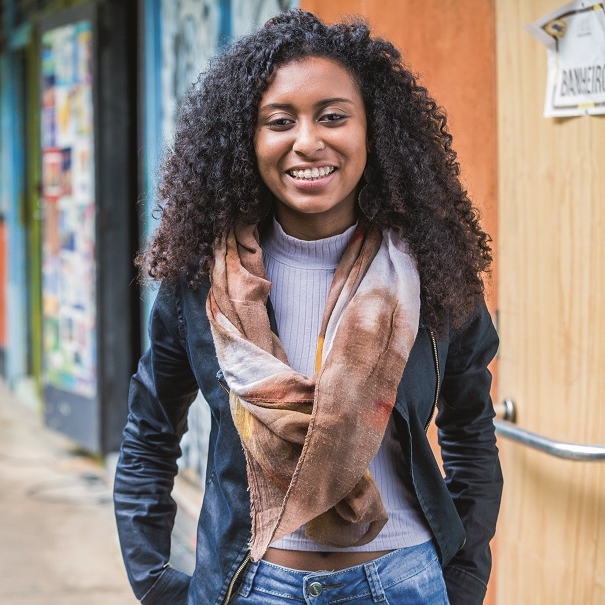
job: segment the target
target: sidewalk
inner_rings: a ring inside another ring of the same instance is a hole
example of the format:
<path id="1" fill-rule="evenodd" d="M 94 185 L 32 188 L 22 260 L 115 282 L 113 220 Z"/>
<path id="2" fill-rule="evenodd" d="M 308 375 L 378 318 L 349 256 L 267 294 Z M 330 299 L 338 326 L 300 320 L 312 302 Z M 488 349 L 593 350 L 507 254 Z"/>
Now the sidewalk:
<path id="1" fill-rule="evenodd" d="M 116 533 L 108 474 L 102 464 L 79 450 L 72 441 L 44 427 L 39 414 L 23 403 L 0 380 L 0 605 L 135 605 L 137 601 L 131 591 L 123 566 Z M 179 514 L 174 536 L 173 561 L 185 571 L 190 571 L 195 525 L 186 511 Z"/>

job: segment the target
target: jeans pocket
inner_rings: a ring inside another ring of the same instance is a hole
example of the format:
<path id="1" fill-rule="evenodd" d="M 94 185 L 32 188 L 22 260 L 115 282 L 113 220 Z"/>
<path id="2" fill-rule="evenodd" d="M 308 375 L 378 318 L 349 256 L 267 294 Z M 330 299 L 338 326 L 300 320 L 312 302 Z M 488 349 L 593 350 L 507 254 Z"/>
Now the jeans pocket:
<path id="1" fill-rule="evenodd" d="M 385 596 L 385 605 L 400 605 L 404 603 L 407 605 L 449 605 L 442 569 L 437 559 L 431 561 L 431 563 L 416 574 L 410 577 L 405 578 L 396 583 L 384 588 Z"/>

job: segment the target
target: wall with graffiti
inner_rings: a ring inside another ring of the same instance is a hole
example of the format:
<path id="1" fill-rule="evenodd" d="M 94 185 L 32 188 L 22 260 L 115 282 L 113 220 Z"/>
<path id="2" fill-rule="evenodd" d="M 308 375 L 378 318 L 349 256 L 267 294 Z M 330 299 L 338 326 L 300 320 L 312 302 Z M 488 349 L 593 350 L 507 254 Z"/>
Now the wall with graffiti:
<path id="1" fill-rule="evenodd" d="M 204 70 L 210 58 L 217 54 L 223 46 L 231 40 L 257 29 L 268 19 L 279 12 L 297 6 L 297 0 L 161 0 L 161 43 L 162 137 L 164 141 L 170 141 L 178 109 L 179 101 Z"/>
<path id="2" fill-rule="evenodd" d="M 146 25 L 146 151 L 147 155 L 145 180 L 147 188 L 144 232 L 147 238 L 154 228 L 154 222 L 150 217 L 156 202 L 157 168 L 164 149 L 170 145 L 180 102 L 192 84 L 202 75 L 210 59 L 221 51 L 229 42 L 258 28 L 268 19 L 282 11 L 298 6 L 298 0 L 148 0 Z M 201 394 L 191 407 L 188 420 L 189 430 L 182 442 L 183 455 L 180 464 L 185 473 L 191 473 L 195 481 L 204 482 L 209 423 L 209 412 Z M 154 291 L 146 293 L 145 317 L 149 312 Z"/>

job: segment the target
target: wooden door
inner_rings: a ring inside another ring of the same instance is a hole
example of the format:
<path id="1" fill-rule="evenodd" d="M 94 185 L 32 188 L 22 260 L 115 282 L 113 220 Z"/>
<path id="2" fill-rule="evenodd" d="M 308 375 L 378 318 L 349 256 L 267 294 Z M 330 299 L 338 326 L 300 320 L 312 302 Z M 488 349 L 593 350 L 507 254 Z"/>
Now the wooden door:
<path id="1" fill-rule="evenodd" d="M 542 118 L 547 66 L 546 49 L 522 27 L 562 5 L 562 0 L 500 0 L 496 1 L 499 147 L 499 329 L 501 340 L 499 356 L 499 392 L 516 400 L 520 426 L 560 441 L 605 444 L 605 117 Z M 569 462 L 508 442 L 501 442 L 505 479 L 504 502 L 498 530 L 498 605 L 550 604 L 573 605 L 602 605 L 605 601 L 605 462 Z"/>

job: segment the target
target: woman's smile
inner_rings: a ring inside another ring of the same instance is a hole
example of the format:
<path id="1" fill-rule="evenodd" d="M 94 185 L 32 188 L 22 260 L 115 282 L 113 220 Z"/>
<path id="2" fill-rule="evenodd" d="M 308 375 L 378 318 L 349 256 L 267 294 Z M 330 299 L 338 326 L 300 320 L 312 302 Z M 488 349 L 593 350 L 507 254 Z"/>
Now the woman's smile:
<path id="1" fill-rule="evenodd" d="M 333 60 L 321 57 L 311 57 L 298 61 L 287 63 L 276 70 L 261 100 L 254 143 L 256 156 L 261 177 L 276 199 L 275 216 L 286 232 L 301 239 L 317 239 L 343 232 L 356 221 L 356 196 L 367 158 L 367 126 L 364 104 L 355 82 L 347 69 Z"/>
<path id="2" fill-rule="evenodd" d="M 314 181 L 325 178 L 332 174 L 337 169 L 332 166 L 322 166 L 320 167 L 307 167 L 288 171 L 293 178 L 297 180 L 310 181 Z"/>
<path id="3" fill-rule="evenodd" d="M 287 172 L 293 182 L 294 187 L 298 188 L 301 192 L 321 190 L 333 181 L 332 180 L 336 177 L 336 168 L 332 166 L 322 166 L 320 167 L 308 167 L 290 170 Z"/>

